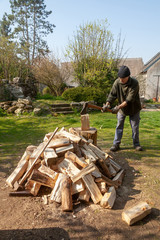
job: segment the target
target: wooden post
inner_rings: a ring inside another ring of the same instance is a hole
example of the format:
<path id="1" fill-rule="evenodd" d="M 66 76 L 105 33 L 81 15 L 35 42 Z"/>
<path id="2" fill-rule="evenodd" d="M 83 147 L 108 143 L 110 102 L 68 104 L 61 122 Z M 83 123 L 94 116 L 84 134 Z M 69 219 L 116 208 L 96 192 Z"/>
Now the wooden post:
<path id="1" fill-rule="evenodd" d="M 89 130 L 81 130 L 81 128 L 79 127 L 73 129 L 77 132 L 77 133 L 83 137 L 88 140 L 91 139 L 92 140 L 94 145 L 97 145 L 97 129 L 92 127 L 91 126 Z"/>
<path id="2" fill-rule="evenodd" d="M 83 114 L 85 115 L 81 115 L 81 130 L 84 131 L 89 130 L 90 129 L 89 118 L 89 114 Z"/>

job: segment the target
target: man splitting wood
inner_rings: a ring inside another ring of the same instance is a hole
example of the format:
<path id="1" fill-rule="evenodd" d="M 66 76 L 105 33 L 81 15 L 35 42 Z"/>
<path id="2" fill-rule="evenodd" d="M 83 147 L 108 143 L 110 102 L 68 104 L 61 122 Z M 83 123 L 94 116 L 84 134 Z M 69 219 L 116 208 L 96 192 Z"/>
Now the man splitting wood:
<path id="1" fill-rule="evenodd" d="M 138 151 L 142 151 L 142 147 L 140 146 L 139 137 L 139 132 L 140 114 L 141 106 L 139 94 L 139 86 L 138 81 L 134 78 L 130 76 L 130 69 L 126 66 L 122 65 L 124 66 L 121 66 L 118 72 L 118 79 L 116 79 L 114 83 L 107 99 L 106 103 L 103 107 L 102 111 L 105 112 L 105 109 L 110 107 L 111 104 L 117 99 L 119 105 L 115 107 L 112 109 L 112 113 L 117 114 L 117 123 L 113 145 L 110 149 L 110 150 L 115 152 L 116 151 L 120 149 L 120 145 L 121 141 L 123 135 L 124 123 L 126 116 L 129 116 L 130 123 L 132 130 L 132 134 L 133 144 L 134 148 Z"/>

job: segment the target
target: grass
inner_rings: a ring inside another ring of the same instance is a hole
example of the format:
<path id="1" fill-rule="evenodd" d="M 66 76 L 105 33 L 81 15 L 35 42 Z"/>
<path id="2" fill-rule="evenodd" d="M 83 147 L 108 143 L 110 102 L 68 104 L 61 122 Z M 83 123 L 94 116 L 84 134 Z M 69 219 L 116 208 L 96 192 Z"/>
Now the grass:
<path id="1" fill-rule="evenodd" d="M 78 113 L 71 115 L 59 115 L 55 117 L 51 116 L 42 117 L 28 116 L 23 116 L 19 117 L 15 116 L 0 117 L 0 138 L 1 150 L 4 155 L 16 153 L 20 152 L 26 147 L 31 144 L 35 145 L 42 141 L 45 134 L 54 130 L 57 126 L 60 128 L 64 126 L 65 128 L 74 127 L 80 127 L 80 116 Z M 141 144 L 144 148 L 144 149 L 148 149 L 149 156 L 160 156 L 160 127 L 159 120 L 160 112 L 141 112 L 140 134 L 140 138 Z M 111 146 L 113 141 L 116 124 L 116 116 L 109 113 L 103 114 L 99 112 L 95 112 L 90 114 L 90 126 L 97 128 L 98 132 L 98 142 L 101 148 L 105 149 Z M 123 149 L 132 149 L 132 135 L 128 117 L 127 116 L 125 123 L 124 134 L 123 133 L 122 145 L 121 143 Z M 138 153 L 138 156 L 141 157 L 146 153 Z M 1 155 L 0 160 L 4 157 Z M 132 156 L 132 150 L 131 153 Z"/>
<path id="2" fill-rule="evenodd" d="M 17 117 L 19 116 L 6 116 L 0 117 L 0 172 L 3 172 L 8 175 L 17 164 L 28 145 L 39 145 L 43 140 L 46 133 L 53 132 L 56 127 L 69 129 L 71 127 L 80 127 L 80 113 L 76 113 L 71 115 L 44 116 L 39 117 L 28 115 Z M 141 112 L 140 133 L 140 142 L 144 149 L 142 152 L 135 152 L 132 146 L 132 135 L 128 116 L 126 119 L 121 146 L 122 150 L 115 155 L 122 164 L 127 162 L 130 166 L 135 168 L 140 174 L 141 178 L 143 178 L 142 183 L 143 192 L 147 190 L 147 196 L 157 194 L 157 190 L 160 186 L 160 177 L 159 179 L 160 163 L 160 112 Z M 113 142 L 114 134 L 117 120 L 115 115 L 108 113 L 102 113 L 97 111 L 89 114 L 90 120 L 90 126 L 97 128 L 98 136 L 98 145 L 104 150 L 108 152 Z M 146 190 L 145 190 L 144 186 L 146 186 Z M 150 196 L 151 200 L 152 196 Z"/>

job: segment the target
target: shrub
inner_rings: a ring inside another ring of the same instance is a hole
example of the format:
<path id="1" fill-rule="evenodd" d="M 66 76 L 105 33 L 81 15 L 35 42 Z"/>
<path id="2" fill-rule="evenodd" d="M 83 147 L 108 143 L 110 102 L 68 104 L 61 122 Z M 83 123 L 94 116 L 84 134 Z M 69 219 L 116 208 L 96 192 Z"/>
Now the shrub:
<path id="1" fill-rule="evenodd" d="M 100 104 L 105 103 L 106 99 L 106 93 L 99 89 L 91 87 L 75 87 L 77 88 L 73 88 L 65 90 L 63 94 L 62 93 L 62 97 L 66 100 L 78 102 L 83 101 L 93 101 L 98 104 Z"/>
<path id="2" fill-rule="evenodd" d="M 42 92 L 43 95 L 50 94 L 51 94 L 51 89 L 49 87 L 45 87 Z"/>

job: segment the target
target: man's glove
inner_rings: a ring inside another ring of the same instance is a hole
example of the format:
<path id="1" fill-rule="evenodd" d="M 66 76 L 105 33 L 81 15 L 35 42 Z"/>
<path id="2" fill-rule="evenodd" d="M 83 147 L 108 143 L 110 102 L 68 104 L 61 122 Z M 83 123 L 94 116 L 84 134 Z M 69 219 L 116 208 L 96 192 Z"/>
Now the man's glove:
<path id="1" fill-rule="evenodd" d="M 112 114 L 117 114 L 119 110 L 119 107 L 118 106 L 114 106 L 116 107 L 112 108 Z"/>
<path id="2" fill-rule="evenodd" d="M 107 112 L 105 111 L 109 108 L 111 108 L 110 103 L 108 101 L 105 105 L 104 103 L 101 111 L 103 112 Z"/>

